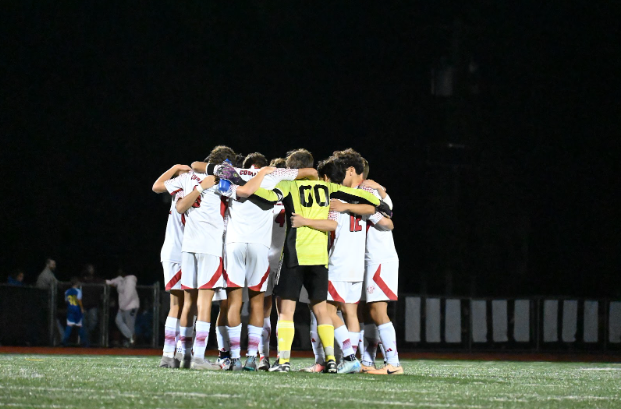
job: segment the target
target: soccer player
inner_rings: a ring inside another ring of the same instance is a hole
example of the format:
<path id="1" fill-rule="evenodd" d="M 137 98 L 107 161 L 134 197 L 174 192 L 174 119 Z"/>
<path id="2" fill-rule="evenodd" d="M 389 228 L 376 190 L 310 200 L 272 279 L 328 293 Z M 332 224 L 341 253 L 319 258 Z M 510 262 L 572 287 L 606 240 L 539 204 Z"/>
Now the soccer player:
<path id="1" fill-rule="evenodd" d="M 65 292 L 65 300 L 67 304 L 67 323 L 62 341 L 62 346 L 67 346 L 68 341 L 72 331 L 73 327 L 77 327 L 79 331 L 80 340 L 83 346 L 88 346 L 87 336 L 84 328 L 82 322 L 84 311 L 82 303 L 82 292 L 79 288 L 79 281 L 77 277 L 73 277 L 71 280 L 72 287 Z"/>
<path id="2" fill-rule="evenodd" d="M 215 186 L 216 178 L 203 173 L 191 172 L 165 182 L 166 189 L 171 193 L 179 189 L 184 190 L 184 197 L 176 203 L 176 211 L 186 214 L 186 224 L 182 246 L 182 267 L 181 286 L 185 290 L 184 309 L 180 326 L 186 329 L 186 340 L 192 336 L 192 323 L 184 320 L 187 311 L 196 303 L 198 312 L 196 327 L 196 335 L 193 348 L 194 356 L 192 357 L 188 341 L 178 355 L 186 368 L 188 360 L 192 369 L 219 370 L 220 366 L 205 359 L 205 350 L 208 340 L 210 326 L 211 304 L 215 291 L 226 286 L 223 271 L 222 255 L 224 226 L 221 196 L 236 198 L 250 196 L 258 188 L 265 175 L 272 172 L 275 168 L 265 168 L 244 186 L 231 185 L 229 192 L 222 192 Z M 230 148 L 223 146 L 216 146 L 207 158 L 207 162 L 211 164 L 222 163 L 226 159 L 235 155 Z"/>
<path id="3" fill-rule="evenodd" d="M 398 268 L 399 262 L 392 234 L 392 226 L 384 226 L 380 223 L 375 223 L 368 230 L 365 257 L 365 294 L 368 311 L 379 333 L 379 337 L 384 347 L 387 364 L 383 368 L 375 369 L 374 365 L 366 351 L 363 360 L 363 371 L 370 374 L 383 375 L 400 375 L 404 373 L 399 361 L 396 343 L 396 335 L 394 327 L 387 313 L 388 301 L 397 301 L 398 279 Z M 353 187 L 361 185 L 365 178 L 364 174 L 365 166 L 360 167 L 359 162 L 360 155 L 351 148 L 343 151 L 335 152 L 334 156 L 341 161 L 346 169 L 345 185 Z M 374 189 L 375 195 L 382 198 L 387 202 L 391 202 L 384 188 L 376 183 L 369 181 L 364 184 Z"/>
<path id="4" fill-rule="evenodd" d="M 257 371 L 256 357 L 263 330 L 264 316 L 264 294 L 269 273 L 268 255 L 271 242 L 273 219 L 273 204 L 251 198 L 249 199 L 230 200 L 227 216 L 227 225 L 224 266 L 227 273 L 228 319 L 227 329 L 231 345 L 231 370 Z M 240 360 L 241 316 L 242 296 L 245 283 L 247 284 L 250 306 L 250 316 L 248 328 L 248 345 L 247 358 L 243 368 Z M 273 189 L 280 180 L 292 181 L 298 177 L 304 177 L 316 175 L 315 169 L 277 169 L 264 178 L 261 184 L 262 188 Z M 244 169 L 236 169 L 242 180 L 247 181 L 257 175 L 267 164 L 267 160 L 261 153 L 252 153 L 247 156 L 243 164 Z M 207 164 L 194 162 L 192 166 L 199 171 L 205 169 Z M 220 167 L 215 166 L 213 171 L 218 172 Z M 210 168 L 206 173 L 212 173 Z"/>
<path id="5" fill-rule="evenodd" d="M 318 333 L 324 347 L 327 361 L 326 365 L 328 373 L 336 373 L 337 369 L 334 354 L 334 328 L 326 307 L 328 284 L 327 264 L 328 260 L 327 245 L 328 231 L 333 231 L 336 227 L 336 220 L 328 220 L 329 210 L 329 201 L 331 197 L 354 200 L 378 206 L 381 201 L 371 194 L 318 180 L 298 180 L 290 182 L 281 182 L 271 191 L 259 190 L 254 194 L 272 202 L 283 201 L 286 213 L 287 233 L 283 254 L 283 263 L 274 293 L 282 299 L 277 328 L 279 351 L 279 359 L 269 370 L 273 372 L 289 372 L 291 349 L 294 333 L 293 316 L 302 285 L 308 290 L 311 306 L 318 322 Z M 297 169 L 312 167 L 314 162 L 311 153 L 303 148 L 289 153 L 286 164 L 288 168 Z"/>
<path id="6" fill-rule="evenodd" d="M 176 345 L 180 331 L 179 321 L 183 307 L 183 291 L 181 287 L 181 248 L 185 223 L 185 215 L 176 212 L 176 204 L 183 196 L 183 190 L 179 189 L 172 193 L 172 197 L 166 229 L 165 237 L 160 256 L 164 274 L 165 290 L 170 293 L 170 309 L 165 324 L 165 337 L 163 353 L 159 366 L 169 368 L 178 368 L 180 362 L 174 358 Z M 152 189 L 156 193 L 166 192 L 165 181 L 192 170 L 188 165 L 178 165 L 172 167 L 161 175 L 155 182 Z M 193 322 L 194 311 L 191 311 L 192 317 L 185 320 Z"/>

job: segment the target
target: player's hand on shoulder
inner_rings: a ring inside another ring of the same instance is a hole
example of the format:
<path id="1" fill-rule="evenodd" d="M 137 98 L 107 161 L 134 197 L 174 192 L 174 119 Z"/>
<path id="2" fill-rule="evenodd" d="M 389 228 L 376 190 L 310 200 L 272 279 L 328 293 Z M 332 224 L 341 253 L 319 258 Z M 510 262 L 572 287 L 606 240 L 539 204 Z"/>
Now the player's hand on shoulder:
<path id="1" fill-rule="evenodd" d="M 215 185 L 216 181 L 216 180 L 215 176 L 211 175 L 210 175 L 206 177 L 200 182 L 200 184 L 203 189 L 207 189 Z"/>
<path id="2" fill-rule="evenodd" d="M 295 228 L 302 227 L 306 225 L 306 218 L 295 213 L 293 213 L 291 217 L 291 224 L 293 228 Z"/>
<path id="3" fill-rule="evenodd" d="M 176 171 L 176 175 L 180 175 L 184 173 L 186 173 L 192 171 L 192 169 L 191 167 L 187 165 L 177 164 L 176 166 L 175 164 Z"/>
<path id="4" fill-rule="evenodd" d="M 330 210 L 333 211 L 339 212 L 343 212 L 347 211 L 347 204 L 337 199 L 331 199 L 330 202 Z"/>
<path id="5" fill-rule="evenodd" d="M 377 190 L 386 190 L 385 188 L 378 183 L 373 180 L 369 179 L 365 179 L 361 184 L 362 186 Z"/>

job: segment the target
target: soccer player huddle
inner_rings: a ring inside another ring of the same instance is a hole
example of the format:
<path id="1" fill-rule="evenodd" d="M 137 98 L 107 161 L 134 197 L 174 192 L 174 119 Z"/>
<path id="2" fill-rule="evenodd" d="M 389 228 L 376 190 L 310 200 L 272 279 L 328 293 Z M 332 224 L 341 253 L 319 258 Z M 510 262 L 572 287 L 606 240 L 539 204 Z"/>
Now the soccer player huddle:
<path id="1" fill-rule="evenodd" d="M 393 241 L 392 202 L 384 187 L 368 178 L 369 164 L 361 155 L 352 149 L 335 152 L 315 168 L 312 154 L 304 149 L 290 151 L 286 158 L 273 159 L 270 164 L 261 153 L 251 153 L 238 163 L 235 151 L 225 146 L 216 146 L 203 162 L 174 166 L 160 176 L 153 185 L 153 191 L 173 195 L 161 254 L 166 290 L 170 292 L 170 308 L 165 327 L 165 341 L 160 367 L 205 370 L 232 370 L 289 372 L 292 346 L 295 330 L 293 318 L 297 302 L 308 303 L 311 313 L 311 341 L 315 355 L 315 364 L 301 371 L 332 373 L 404 374 L 397 353 L 395 329 L 387 314 L 388 302 L 397 300 L 398 278 L 398 258 Z M 204 357 L 211 326 L 211 307 L 213 302 L 221 303 L 215 329 L 219 353 L 215 363 Z M 245 363 L 241 362 L 242 303 L 249 302 L 248 343 Z M 270 366 L 271 310 L 275 302 L 277 313 L 278 357 Z M 375 367 L 376 351 L 381 345 L 386 365 Z M 342 353 L 337 362 L 335 341 Z"/>

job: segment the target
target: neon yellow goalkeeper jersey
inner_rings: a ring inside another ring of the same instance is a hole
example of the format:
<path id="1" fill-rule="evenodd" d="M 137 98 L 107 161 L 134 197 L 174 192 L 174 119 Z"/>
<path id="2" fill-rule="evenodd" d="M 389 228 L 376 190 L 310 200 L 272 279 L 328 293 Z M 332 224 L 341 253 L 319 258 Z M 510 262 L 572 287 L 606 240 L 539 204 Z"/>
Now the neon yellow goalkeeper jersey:
<path id="1" fill-rule="evenodd" d="M 291 228 L 291 215 L 295 213 L 309 219 L 328 219 L 330 199 L 335 198 L 351 203 L 369 204 L 375 206 L 379 205 L 379 199 L 372 194 L 368 192 L 318 180 L 280 181 L 273 190 L 258 189 L 255 196 L 271 202 L 283 201 L 286 213 L 287 232 L 284 247 L 284 263 L 289 267 L 295 267 L 299 265 L 328 265 L 328 233 L 305 226 L 297 228 Z"/>

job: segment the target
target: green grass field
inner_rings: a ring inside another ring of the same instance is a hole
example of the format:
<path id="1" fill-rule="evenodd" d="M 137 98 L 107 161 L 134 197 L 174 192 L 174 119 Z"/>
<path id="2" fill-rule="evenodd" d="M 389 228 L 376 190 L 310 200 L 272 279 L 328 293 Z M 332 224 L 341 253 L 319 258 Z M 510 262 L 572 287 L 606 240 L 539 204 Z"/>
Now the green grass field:
<path id="1" fill-rule="evenodd" d="M 406 376 L 337 375 L 292 373 L 286 374 L 223 372 L 203 372 L 157 368 L 159 357 L 64 356 L 60 355 L 0 355 L 0 407 L 49 408 L 207 408 L 276 407 L 299 408 L 391 407 L 432 408 L 621 408 L 621 364 L 457 361 L 404 361 Z M 295 369 L 312 362 L 307 358 L 293 361 Z"/>

